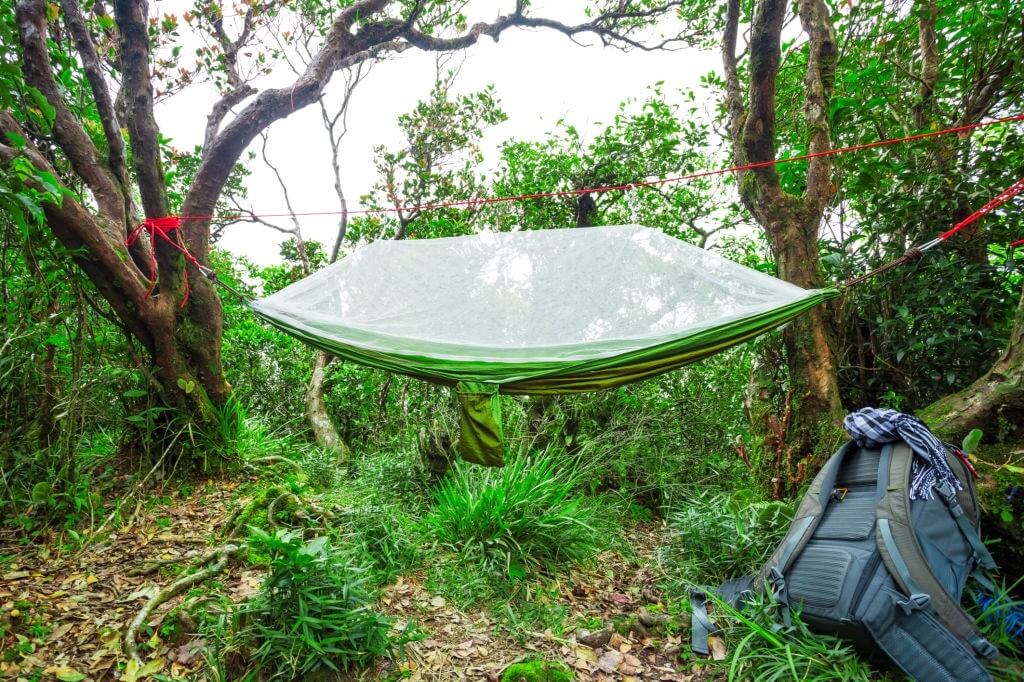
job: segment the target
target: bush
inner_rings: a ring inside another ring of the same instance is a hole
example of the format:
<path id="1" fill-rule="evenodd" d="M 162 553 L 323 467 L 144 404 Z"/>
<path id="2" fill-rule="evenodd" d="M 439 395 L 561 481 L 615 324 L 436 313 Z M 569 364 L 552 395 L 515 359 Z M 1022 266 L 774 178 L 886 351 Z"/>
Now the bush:
<path id="1" fill-rule="evenodd" d="M 595 503 L 575 493 L 584 472 L 579 466 L 559 462 L 547 452 L 535 458 L 517 457 L 501 469 L 486 469 L 460 463 L 453 467 L 448 476 L 435 491 L 436 507 L 425 521 L 437 540 L 459 552 L 464 559 L 502 577 L 521 578 L 535 571 L 549 571 L 563 564 L 584 561 L 593 557 L 603 545 Z"/>
<path id="2" fill-rule="evenodd" d="M 357 669 L 390 652 L 389 621 L 372 609 L 373 600 L 366 590 L 360 573 L 333 551 L 324 536 L 305 543 L 298 533 L 281 531 L 273 536 L 254 527 L 252 541 L 256 552 L 270 555 L 270 571 L 259 591 L 233 615 L 230 632 L 225 636 L 220 656 L 232 679 L 293 680 L 316 674 Z"/>
<path id="3" fill-rule="evenodd" d="M 751 573 L 760 568 L 784 536 L 792 520 L 793 508 L 788 502 L 761 501 L 752 493 L 731 494 L 705 492 L 690 495 L 683 500 L 679 509 L 669 514 L 671 538 L 660 554 L 665 572 L 673 579 L 700 584 L 717 584 L 731 577 Z"/>

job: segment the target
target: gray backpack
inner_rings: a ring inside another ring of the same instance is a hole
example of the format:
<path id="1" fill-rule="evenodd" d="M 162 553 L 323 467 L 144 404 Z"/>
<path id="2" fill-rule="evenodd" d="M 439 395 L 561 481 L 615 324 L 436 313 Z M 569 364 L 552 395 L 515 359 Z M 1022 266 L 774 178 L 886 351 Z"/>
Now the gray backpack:
<path id="1" fill-rule="evenodd" d="M 839 635 L 868 655 L 883 653 L 908 675 L 916 680 L 985 681 L 992 679 L 978 658 L 994 659 L 998 650 L 979 633 L 975 623 L 959 605 L 966 582 L 971 575 L 990 585 L 978 568 L 995 569 L 994 561 L 979 537 L 979 511 L 973 479 L 962 459 L 947 450 L 947 459 L 962 484 L 962 490 L 937 489 L 933 500 L 910 500 L 908 494 L 913 452 L 905 443 L 893 443 L 877 449 L 860 448 L 852 441 L 840 448 L 819 472 L 799 506 L 789 531 L 758 575 L 728 582 L 717 590 L 721 598 L 739 609 L 752 590 L 769 589 L 787 622 L 789 605 L 800 605 L 802 619 L 815 631 Z M 704 593 L 693 592 L 692 646 L 696 653 L 708 654 L 707 636 L 716 631 L 706 612 Z"/>

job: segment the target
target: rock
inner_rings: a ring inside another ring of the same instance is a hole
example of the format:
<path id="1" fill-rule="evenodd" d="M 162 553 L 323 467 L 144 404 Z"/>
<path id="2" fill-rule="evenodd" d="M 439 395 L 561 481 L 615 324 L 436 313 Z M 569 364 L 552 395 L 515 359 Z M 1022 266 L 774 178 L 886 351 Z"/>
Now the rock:
<path id="1" fill-rule="evenodd" d="M 592 633 L 586 630 L 583 630 L 576 634 L 576 641 L 579 643 L 594 649 L 606 646 L 609 642 L 612 636 L 613 632 L 611 628 L 605 628 Z"/>
<path id="2" fill-rule="evenodd" d="M 646 627 L 652 628 L 662 626 L 668 623 L 670 619 L 669 615 L 664 613 L 652 613 L 641 607 L 638 614 L 638 619 L 640 623 Z"/>

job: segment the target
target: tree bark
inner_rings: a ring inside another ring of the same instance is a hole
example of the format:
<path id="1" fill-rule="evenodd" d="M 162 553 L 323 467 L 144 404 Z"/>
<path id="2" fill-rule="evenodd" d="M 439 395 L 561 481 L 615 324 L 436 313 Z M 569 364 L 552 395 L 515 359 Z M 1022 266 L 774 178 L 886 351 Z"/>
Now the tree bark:
<path id="1" fill-rule="evenodd" d="M 771 414 L 768 423 L 751 425 L 766 438 L 766 477 L 774 480 L 773 490 L 783 481 L 791 494 L 803 482 L 803 473 L 823 462 L 841 436 L 839 426 L 843 412 L 838 389 L 838 376 L 829 336 L 828 308 L 819 307 L 792 322 L 782 333 L 790 382 L 784 399 L 778 402 L 786 405 L 784 415 Z M 729 0 L 723 51 L 726 80 L 726 101 L 735 162 L 739 165 L 776 159 L 776 89 L 781 57 L 781 34 L 788 7 L 786 0 L 758 0 L 753 17 L 749 49 L 750 80 L 745 103 L 735 54 L 739 20 L 739 0 Z M 737 174 L 741 200 L 766 232 L 781 278 L 809 290 L 825 286 L 818 247 L 818 234 L 823 214 L 833 193 L 830 162 L 827 156 L 809 161 L 803 196 L 792 195 L 783 188 L 775 167 L 770 165 Z M 808 148 L 811 153 L 831 148 L 827 111 L 835 74 L 836 44 L 828 9 L 822 0 L 800 0 L 796 5 L 803 30 L 809 37 L 804 119 L 809 131 Z"/>

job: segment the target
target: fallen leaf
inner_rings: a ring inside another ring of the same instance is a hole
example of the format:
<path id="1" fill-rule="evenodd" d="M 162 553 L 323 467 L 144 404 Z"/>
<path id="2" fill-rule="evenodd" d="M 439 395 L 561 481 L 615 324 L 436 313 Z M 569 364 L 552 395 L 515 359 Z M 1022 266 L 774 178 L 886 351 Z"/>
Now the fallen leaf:
<path id="1" fill-rule="evenodd" d="M 615 672 L 623 660 L 623 655 L 616 650 L 610 650 L 602 654 L 597 663 L 599 669 L 607 673 L 611 673 Z"/>
<path id="2" fill-rule="evenodd" d="M 711 652 L 711 656 L 713 660 L 724 660 L 727 655 L 726 647 L 724 641 L 719 637 L 712 635 L 708 636 L 708 641 Z"/>
<path id="3" fill-rule="evenodd" d="M 138 680 L 144 679 L 162 670 L 164 666 L 164 662 L 162 658 L 158 658 L 150 661 L 140 667 L 137 662 L 133 659 L 129 661 L 125 668 L 123 677 L 122 678 L 123 682 L 138 682 Z"/>

